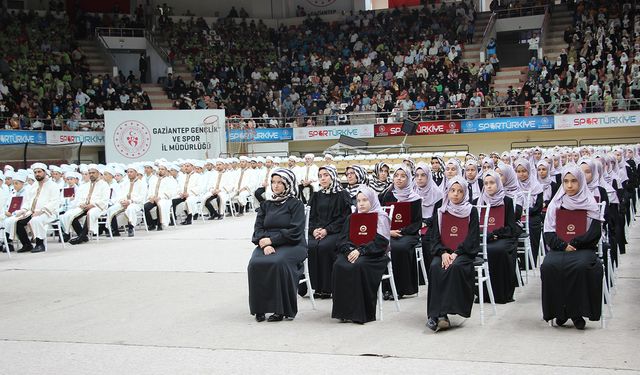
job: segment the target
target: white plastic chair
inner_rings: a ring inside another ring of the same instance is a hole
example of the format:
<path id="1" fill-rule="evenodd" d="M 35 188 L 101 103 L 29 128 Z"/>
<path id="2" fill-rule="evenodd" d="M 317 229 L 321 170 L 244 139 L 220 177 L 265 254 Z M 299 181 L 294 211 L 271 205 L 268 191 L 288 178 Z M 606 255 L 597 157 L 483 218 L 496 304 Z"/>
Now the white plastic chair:
<path id="1" fill-rule="evenodd" d="M 387 251 L 386 255 L 389 257 L 389 261 L 387 265 L 387 274 L 384 274 L 381 279 L 378 290 L 378 304 L 379 318 L 382 322 L 383 318 L 383 312 L 382 305 L 383 301 L 382 292 L 382 282 L 385 280 L 389 280 L 396 308 L 399 313 L 400 307 L 399 300 L 394 278 L 390 251 Z M 387 211 L 390 219 L 393 217 L 394 206 L 388 206 L 383 208 L 386 213 Z"/>
<path id="2" fill-rule="evenodd" d="M 7 244 L 6 238 L 5 231 L 4 227 L 0 227 L 0 244 L 4 245 L 4 248 L 8 258 L 11 258 L 11 256 L 8 245 Z"/>
<path id="3" fill-rule="evenodd" d="M 524 233 L 518 239 L 517 253 L 524 255 L 525 267 L 525 280 L 524 284 L 528 284 L 529 278 L 529 269 L 533 267 L 529 266 L 535 264 L 530 240 L 529 219 L 529 205 L 531 193 L 528 191 L 518 192 L 514 201 L 514 209 L 517 209 L 518 202 L 521 201 L 522 211 L 522 217 L 524 217 Z M 519 280 L 519 285 L 523 287 L 519 265 L 519 259 L 517 259 L 516 266 L 516 273 Z M 533 274 L 535 277 L 535 269 L 533 269 Z"/>
<path id="4" fill-rule="evenodd" d="M 478 205 L 477 208 L 480 221 L 481 235 L 481 258 L 477 257 L 474 263 L 474 267 L 477 275 L 477 282 L 479 301 L 481 325 L 484 325 L 484 295 L 483 284 L 486 284 L 494 315 L 498 314 L 497 313 L 493 290 L 490 277 L 490 272 L 488 262 L 487 245 L 488 225 L 490 210 L 490 206 L 486 205 Z"/>
<path id="5" fill-rule="evenodd" d="M 50 234 L 58 236 L 59 240 L 62 244 L 63 250 L 66 246 L 63 235 L 58 215 L 47 224 L 46 231 L 45 240 L 44 238 L 45 252 L 48 247 L 48 238 Z"/>
<path id="6" fill-rule="evenodd" d="M 303 260 L 304 274 L 304 278 L 299 281 L 299 285 L 305 283 L 307 287 L 307 292 L 309 296 L 312 306 L 313 310 L 316 310 L 316 305 L 314 295 L 314 290 L 311 284 L 308 263 L 308 257 Z M 309 218 L 310 214 L 310 206 L 305 205 L 305 225 L 304 230 L 306 243 L 308 244 Z"/>
<path id="7" fill-rule="evenodd" d="M 611 256 L 610 252 L 607 256 L 607 263 L 603 265 L 602 295 L 601 300 L 601 316 L 600 322 L 601 324 L 601 328 L 606 328 L 606 323 L 605 304 L 607 309 L 609 319 L 613 318 L 613 304 L 611 296 L 611 292 L 610 283 L 613 279 L 612 274 L 613 269 L 611 260 Z M 602 260 L 604 260 L 604 248 L 603 243 L 606 237 L 603 229 L 603 233 L 598 244 L 598 257 Z M 600 217 L 604 218 L 605 206 L 605 202 L 598 203 L 600 213 Z"/>
<path id="8" fill-rule="evenodd" d="M 106 209 L 100 216 L 98 219 L 98 226 L 99 228 L 101 224 L 104 225 L 107 230 L 109 234 L 109 238 L 113 240 L 113 236 L 111 227 L 111 223 L 108 222 L 108 217 Z M 99 240 L 99 230 L 95 233 L 93 233 L 94 236 L 97 243 Z M 88 226 L 88 222 L 84 224 Z"/>

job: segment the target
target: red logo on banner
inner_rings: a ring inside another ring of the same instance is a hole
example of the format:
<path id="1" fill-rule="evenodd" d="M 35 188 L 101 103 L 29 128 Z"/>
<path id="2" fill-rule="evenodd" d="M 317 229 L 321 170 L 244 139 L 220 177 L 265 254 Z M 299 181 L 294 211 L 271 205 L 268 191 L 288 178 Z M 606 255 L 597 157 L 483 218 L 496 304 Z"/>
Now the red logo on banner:
<path id="1" fill-rule="evenodd" d="M 122 155 L 128 158 L 138 158 L 146 154 L 150 147 L 151 139 L 151 134 L 145 125 L 137 121 L 130 120 L 132 121 L 126 121 L 117 126 L 114 132 L 114 141 L 117 151 Z"/>
<path id="2" fill-rule="evenodd" d="M 416 129 L 416 135 L 425 135 L 448 134 L 455 134 L 460 132 L 461 126 L 460 121 L 429 121 L 425 122 L 418 122 Z M 375 137 L 398 136 L 402 136 L 406 134 L 402 130 L 402 123 L 391 123 L 389 124 L 381 124 L 375 125 Z"/>

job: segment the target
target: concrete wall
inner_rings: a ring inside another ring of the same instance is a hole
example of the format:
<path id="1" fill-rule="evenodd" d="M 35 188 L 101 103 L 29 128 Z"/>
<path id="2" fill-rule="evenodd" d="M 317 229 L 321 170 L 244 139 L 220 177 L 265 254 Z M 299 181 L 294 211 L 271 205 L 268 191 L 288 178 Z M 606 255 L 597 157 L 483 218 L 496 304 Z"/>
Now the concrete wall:
<path id="1" fill-rule="evenodd" d="M 501 32 L 517 30 L 522 30 L 541 29 L 544 18 L 544 15 L 536 15 L 534 16 L 518 17 L 514 18 L 498 19 L 496 23 L 496 31 Z"/>

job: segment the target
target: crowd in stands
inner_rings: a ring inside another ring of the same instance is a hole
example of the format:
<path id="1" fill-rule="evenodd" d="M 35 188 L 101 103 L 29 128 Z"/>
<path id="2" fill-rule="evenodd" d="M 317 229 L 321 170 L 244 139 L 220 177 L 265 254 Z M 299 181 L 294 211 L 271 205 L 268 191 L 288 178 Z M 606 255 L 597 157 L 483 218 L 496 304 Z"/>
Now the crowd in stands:
<path id="1" fill-rule="evenodd" d="M 50 12 L 42 16 L 32 12 L 2 12 L 0 18 L 0 126 L 7 129 L 84 130 L 101 130 L 103 126 L 103 114 L 105 110 L 150 109 L 151 105 L 148 95 L 140 88 L 138 79 L 131 71 L 127 77 L 122 72 L 117 76 L 95 75 L 90 72 L 84 52 L 73 35 L 82 36 L 95 25 L 88 20 L 93 17 L 78 15 L 87 22 L 71 23 L 65 13 Z"/>
<path id="2" fill-rule="evenodd" d="M 498 57 L 490 53 L 487 63 L 462 61 L 465 45 L 473 42 L 476 14 L 470 3 L 462 1 L 447 5 L 427 5 L 418 9 L 397 9 L 386 12 L 361 12 L 348 14 L 343 21 L 327 22 L 317 17 L 307 17 L 303 24 L 270 28 L 260 21 L 228 16 L 209 24 L 202 18 L 174 21 L 169 16 L 162 19 L 161 30 L 170 47 L 169 57 L 177 64 L 184 63 L 195 78 L 169 75 L 163 85 L 178 109 L 224 108 L 229 117 L 264 119 L 249 122 L 249 126 L 304 126 L 345 124 L 351 122 L 348 114 L 371 113 L 388 121 L 400 121 L 405 118 L 427 120 L 592 112 L 637 109 L 640 90 L 640 43 L 635 43 L 640 24 L 632 3 L 593 1 L 567 4 L 574 13 L 573 25 L 563 33 L 567 47 L 555 60 L 530 58 L 528 80 L 521 86 L 498 92 L 491 87 L 492 78 L 500 67 Z M 130 15 L 75 13 L 73 22 L 55 7 L 47 14 L 5 12 L 0 15 L 0 121 L 4 127 L 12 129 L 101 129 L 101 120 L 104 109 L 150 109 L 151 103 L 133 72 L 116 76 L 91 74 L 83 51 L 76 41 L 92 35 L 96 27 L 141 27 L 147 23 L 144 11 L 140 9 Z M 495 53 L 495 42 L 488 47 Z"/>
<path id="3" fill-rule="evenodd" d="M 523 88 L 523 95 L 539 112 L 545 108 L 547 113 L 574 113 L 625 110 L 634 110 L 640 108 L 640 69 L 640 45 L 637 41 L 637 36 L 640 32 L 640 17 L 636 17 L 636 10 L 631 2 L 579 1 L 581 2 L 567 4 L 573 12 L 573 26 L 566 29 L 564 33 L 564 40 L 568 45 L 553 62 L 545 56 L 541 61 L 532 56 L 529 66 L 529 79 Z"/>

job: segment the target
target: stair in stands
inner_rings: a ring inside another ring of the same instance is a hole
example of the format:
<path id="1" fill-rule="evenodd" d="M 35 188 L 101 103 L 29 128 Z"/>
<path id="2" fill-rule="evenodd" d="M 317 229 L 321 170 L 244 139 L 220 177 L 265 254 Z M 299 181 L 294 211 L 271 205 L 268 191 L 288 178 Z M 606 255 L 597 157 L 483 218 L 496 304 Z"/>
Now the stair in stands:
<path id="1" fill-rule="evenodd" d="M 151 102 L 152 109 L 157 110 L 170 110 L 175 109 L 173 105 L 173 100 L 169 99 L 162 86 L 158 84 L 147 83 L 149 84 L 141 84 L 142 89 L 147 92 Z"/>
<path id="2" fill-rule="evenodd" d="M 195 78 L 192 73 L 187 64 L 181 59 L 177 57 L 173 64 L 173 77 L 176 78 L 180 75 L 185 82 L 187 85 Z M 155 36 L 159 46 L 168 50 L 170 49 L 170 45 L 163 37 L 159 34 Z"/>
<path id="3" fill-rule="evenodd" d="M 480 53 L 482 38 L 486 27 L 489 21 L 491 16 L 491 12 L 484 12 L 478 14 L 477 19 L 475 25 L 475 31 L 472 44 L 465 44 L 463 48 L 462 55 L 462 62 L 466 62 L 470 65 L 471 63 L 478 65 L 480 61 Z"/>
<path id="4" fill-rule="evenodd" d="M 541 45 L 542 45 L 543 55 L 553 62 L 560 54 L 562 50 L 568 47 L 567 43 L 564 40 L 564 32 L 566 28 L 571 26 L 573 22 L 573 13 L 566 8 L 566 5 L 556 5 L 554 8 L 551 19 L 549 24 L 549 28 Z"/>
<path id="5" fill-rule="evenodd" d="M 88 39 L 86 40 L 78 40 L 77 42 L 84 55 L 90 71 L 93 76 L 107 74 L 112 75 L 112 64 L 99 47 L 96 40 L 92 39 Z"/>
<path id="6" fill-rule="evenodd" d="M 501 68 L 497 73 L 493 80 L 493 82 L 491 85 L 497 92 L 502 93 L 506 93 L 507 89 L 511 86 L 515 89 L 520 89 L 526 80 L 527 78 L 527 66 L 521 66 L 519 67 L 515 67 Z"/>

